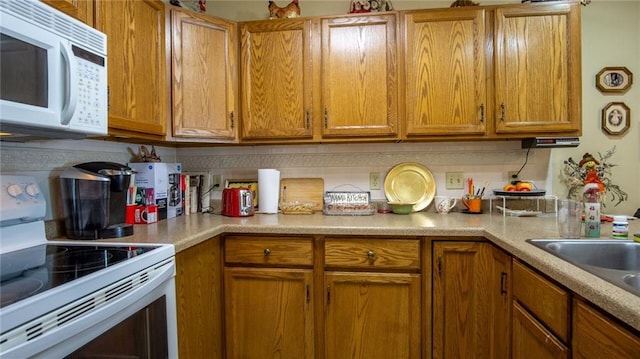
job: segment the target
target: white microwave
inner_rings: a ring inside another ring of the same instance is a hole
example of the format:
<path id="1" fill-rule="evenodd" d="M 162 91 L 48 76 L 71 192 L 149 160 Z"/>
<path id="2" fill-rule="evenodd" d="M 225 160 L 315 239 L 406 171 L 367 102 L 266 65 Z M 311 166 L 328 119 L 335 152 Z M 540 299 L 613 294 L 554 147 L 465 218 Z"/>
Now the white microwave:
<path id="1" fill-rule="evenodd" d="M 51 138 L 82 138 L 92 135 L 107 135 L 107 40 L 106 35 L 75 19 L 47 5 L 35 0 L 19 1 L 0 1 L 0 131 L 8 138 L 32 137 Z"/>

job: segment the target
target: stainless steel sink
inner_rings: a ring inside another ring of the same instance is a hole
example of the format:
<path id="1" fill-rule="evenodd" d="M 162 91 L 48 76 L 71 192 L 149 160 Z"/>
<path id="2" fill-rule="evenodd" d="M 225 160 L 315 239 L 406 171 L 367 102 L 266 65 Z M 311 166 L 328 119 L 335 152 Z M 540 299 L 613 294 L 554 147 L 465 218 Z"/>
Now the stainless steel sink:
<path id="1" fill-rule="evenodd" d="M 640 296 L 640 243 L 629 240 L 612 240 L 548 239 L 529 239 L 528 242 L 577 266 L 639 296 Z"/>

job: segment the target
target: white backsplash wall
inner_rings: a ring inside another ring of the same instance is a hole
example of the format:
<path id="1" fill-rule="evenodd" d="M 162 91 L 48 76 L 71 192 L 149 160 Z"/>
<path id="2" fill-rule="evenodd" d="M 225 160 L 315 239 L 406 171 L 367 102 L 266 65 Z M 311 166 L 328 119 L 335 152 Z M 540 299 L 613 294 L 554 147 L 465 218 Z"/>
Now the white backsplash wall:
<path id="1" fill-rule="evenodd" d="M 113 162 L 125 164 L 131 161 L 139 154 L 139 145 L 114 142 L 91 140 L 53 140 L 49 141 L 38 141 L 23 143 L 0 142 L 0 173 L 34 176 L 47 199 L 47 211 L 46 220 L 64 218 L 60 193 L 59 176 L 65 169 L 77 164 L 86 162 L 99 161 Z M 176 162 L 175 149 L 169 148 L 156 147 L 156 152 L 161 158 L 163 162 Z"/>
<path id="2" fill-rule="evenodd" d="M 359 188 L 363 190 L 371 191 L 372 199 L 385 200 L 384 186 L 379 190 L 369 190 L 369 172 L 379 172 L 383 181 L 388 171 L 397 164 L 404 162 L 419 162 L 430 170 L 435 178 L 438 195 L 449 195 L 458 197 L 463 194 L 463 190 L 447 190 L 445 184 L 445 172 L 464 172 L 465 177 L 473 177 L 477 187 L 488 181 L 488 190 L 502 187 L 508 180 L 507 171 L 518 171 L 525 162 L 527 150 L 521 149 L 520 141 L 494 141 L 485 142 L 389 143 L 363 144 L 331 144 L 276 146 L 249 146 L 214 148 L 183 148 L 177 150 L 177 156 L 185 171 L 201 172 L 207 171 L 214 175 L 221 175 L 223 185 L 227 179 L 257 179 L 257 168 L 274 168 L 281 171 L 281 178 L 320 177 L 324 179 L 325 190 L 339 189 L 344 190 Z M 549 165 L 550 149 L 531 149 L 528 161 L 519 178 L 534 181 L 539 188 L 550 190 L 546 184 Z M 219 199 L 221 194 L 219 190 L 214 192 L 213 199 Z"/>
<path id="3" fill-rule="evenodd" d="M 323 177 L 325 182 L 325 190 L 340 189 L 349 190 L 350 185 L 369 191 L 369 172 L 379 172 L 383 181 L 386 174 L 392 167 L 401 162 L 418 162 L 430 169 L 436 181 L 437 193 L 461 197 L 463 190 L 445 190 L 445 172 L 460 171 L 467 177 L 473 177 L 478 186 L 488 180 L 490 189 L 501 188 L 507 181 L 507 171 L 518 171 L 524 163 L 527 151 L 522 149 L 520 141 L 488 141 L 481 142 L 394 143 L 293 145 L 287 146 L 238 146 L 186 148 L 155 147 L 163 162 L 181 162 L 184 170 L 193 172 L 206 171 L 222 176 L 223 182 L 227 179 L 257 179 L 257 168 L 274 168 L 281 171 L 281 178 L 306 177 Z M 22 174 L 35 176 L 50 202 L 46 219 L 59 219 L 63 217 L 60 198 L 58 177 L 63 170 L 78 163 L 93 161 L 130 162 L 140 148 L 134 144 L 91 140 L 73 141 L 50 141 L 23 143 L 12 143 L 0 142 L 0 173 L 5 174 Z M 532 149 L 520 178 L 535 181 L 538 187 L 551 191 L 547 183 L 550 153 L 549 149 Z M 385 198 L 383 189 L 371 191 L 373 200 L 381 200 Z M 213 192 L 213 199 L 220 199 L 220 190 Z"/>

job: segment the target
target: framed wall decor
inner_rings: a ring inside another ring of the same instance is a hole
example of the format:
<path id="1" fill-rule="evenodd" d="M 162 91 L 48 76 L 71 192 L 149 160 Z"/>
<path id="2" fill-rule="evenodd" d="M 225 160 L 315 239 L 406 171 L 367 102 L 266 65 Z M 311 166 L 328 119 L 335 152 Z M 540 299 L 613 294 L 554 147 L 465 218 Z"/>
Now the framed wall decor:
<path id="1" fill-rule="evenodd" d="M 625 67 L 604 67 L 596 76 L 596 87 L 603 93 L 624 93 L 632 86 L 632 73 Z"/>
<path id="2" fill-rule="evenodd" d="M 622 135 L 630 128 L 630 108 L 622 102 L 611 102 L 604 107 L 602 111 L 602 116 L 601 125 L 603 130 L 610 135 Z"/>

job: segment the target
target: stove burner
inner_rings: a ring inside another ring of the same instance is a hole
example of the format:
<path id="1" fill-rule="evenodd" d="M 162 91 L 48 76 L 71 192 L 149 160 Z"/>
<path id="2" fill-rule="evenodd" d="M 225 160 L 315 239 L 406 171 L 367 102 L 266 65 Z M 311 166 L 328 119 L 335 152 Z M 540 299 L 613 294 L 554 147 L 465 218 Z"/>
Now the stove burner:
<path id="1" fill-rule="evenodd" d="M 70 272 L 74 273 L 80 271 L 93 271 L 100 268 L 105 268 L 109 266 L 110 262 L 115 255 L 108 250 L 93 249 L 91 248 L 86 249 L 82 248 L 75 248 L 61 251 L 51 255 L 51 273 L 66 273 Z"/>
<path id="2" fill-rule="evenodd" d="M 70 243 L 45 244 L 11 252 L 0 254 L 0 261 L 3 270 L 0 285 L 0 308 L 4 307 L 56 287 L 92 274 L 150 251 L 157 247 L 148 247 L 105 245 L 86 245 Z"/>
<path id="3" fill-rule="evenodd" d="M 28 297 L 33 294 L 40 290 L 44 285 L 43 281 L 37 278 L 29 278 L 19 281 L 11 281 L 7 283 L 3 283 L 2 288 L 2 295 L 0 298 L 0 307 L 4 306 Z"/>

